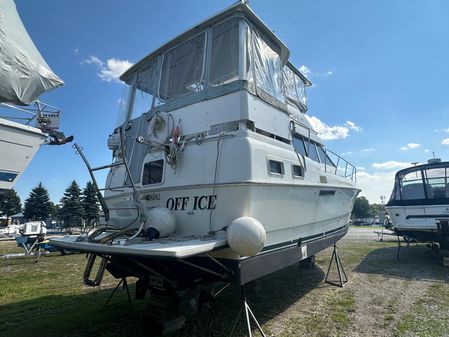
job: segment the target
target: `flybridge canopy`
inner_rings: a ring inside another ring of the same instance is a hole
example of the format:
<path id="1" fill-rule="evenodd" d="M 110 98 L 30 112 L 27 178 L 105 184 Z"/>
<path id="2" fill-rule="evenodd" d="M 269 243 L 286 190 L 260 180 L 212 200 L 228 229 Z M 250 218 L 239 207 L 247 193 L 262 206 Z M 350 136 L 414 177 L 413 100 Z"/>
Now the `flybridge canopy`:
<path id="1" fill-rule="evenodd" d="M 243 3 L 240 2 L 183 33 L 143 59 L 123 74 L 120 78 L 132 87 L 129 95 L 122 100 L 122 113 L 126 120 L 163 105 L 166 111 L 240 90 L 246 90 L 279 109 L 286 111 L 292 106 L 303 112 L 307 111 L 305 88 L 311 85 L 310 81 L 288 61 L 289 53 L 288 49 L 264 23 Z"/>
<path id="2" fill-rule="evenodd" d="M 17 12 L 15 4 L 13 0 L 0 0 L 0 103 L 9 103 L 19 105 L 29 105 L 34 101 L 43 93 L 59 86 L 63 85 L 63 81 L 56 75 L 52 71 L 36 48 L 28 34 Z"/>
<path id="3" fill-rule="evenodd" d="M 223 21 L 228 18 L 239 14 L 248 20 L 253 24 L 279 48 L 280 56 L 283 66 L 287 63 L 290 53 L 287 47 L 266 25 L 245 3 L 240 1 L 235 4 L 189 29 L 175 38 L 154 51 L 130 68 L 122 75 L 120 79 L 126 82 L 131 74 L 144 67 L 150 62 L 166 51 L 173 47 L 205 30 L 205 29 Z"/>

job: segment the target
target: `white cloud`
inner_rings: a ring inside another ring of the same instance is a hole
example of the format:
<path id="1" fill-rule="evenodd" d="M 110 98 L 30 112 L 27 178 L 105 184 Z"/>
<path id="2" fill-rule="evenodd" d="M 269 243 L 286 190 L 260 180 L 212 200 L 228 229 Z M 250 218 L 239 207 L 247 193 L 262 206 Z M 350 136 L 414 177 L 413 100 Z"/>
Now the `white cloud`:
<path id="1" fill-rule="evenodd" d="M 427 153 L 431 151 L 429 149 L 425 149 L 424 152 Z"/>
<path id="2" fill-rule="evenodd" d="M 374 148 L 365 148 L 360 151 L 364 152 L 373 152 L 374 150 Z"/>
<path id="3" fill-rule="evenodd" d="M 346 138 L 349 134 L 350 130 L 357 131 L 355 132 L 360 132 L 361 128 L 357 126 L 353 122 L 349 121 L 346 122 L 342 125 L 330 126 L 323 122 L 321 120 L 314 116 L 305 115 L 308 120 L 312 126 L 312 127 L 318 134 L 323 140 L 329 140 L 342 139 Z"/>
<path id="4" fill-rule="evenodd" d="M 95 56 L 91 55 L 83 62 L 92 65 L 96 65 L 99 69 L 98 75 L 103 81 L 112 82 L 119 82 L 119 78 L 127 69 L 134 64 L 127 60 L 122 60 L 114 58 L 109 59 L 104 62 Z"/>
<path id="5" fill-rule="evenodd" d="M 319 73 L 321 72 L 312 72 L 312 70 L 308 67 L 304 65 L 301 65 L 300 69 L 299 67 L 300 72 L 308 78 L 315 77 L 319 77 L 323 78 L 332 76 L 335 73 L 334 70 L 330 70 L 325 72 Z"/>
<path id="6" fill-rule="evenodd" d="M 90 65 L 95 65 L 99 67 L 101 67 L 103 66 L 103 62 L 97 57 L 92 55 L 88 57 L 84 62 Z"/>
<path id="7" fill-rule="evenodd" d="M 360 195 L 364 196 L 368 199 L 370 203 L 381 203 L 380 196 L 386 196 L 388 200 L 394 185 L 394 178 L 396 171 L 388 171 L 369 173 L 365 171 L 359 170 L 357 173 L 357 179 L 358 185 L 362 190 Z"/>
<path id="8" fill-rule="evenodd" d="M 304 76 L 309 77 L 310 74 L 311 76 L 311 71 L 307 66 L 303 65 L 302 64 L 300 68 L 299 69 L 299 70 Z"/>
<path id="9" fill-rule="evenodd" d="M 79 52 L 79 49 L 77 48 L 74 49 L 74 53 L 76 56 Z"/>
<path id="10" fill-rule="evenodd" d="M 420 144 L 414 143 L 409 143 L 405 146 L 403 146 L 399 149 L 402 151 L 407 151 L 411 149 L 415 149 L 421 146 Z"/>
<path id="11" fill-rule="evenodd" d="M 119 77 L 129 68 L 133 65 L 132 63 L 127 60 L 121 60 L 113 58 L 112 59 L 108 59 L 106 62 L 106 66 L 102 67 L 98 75 L 102 80 L 110 82 L 113 81 L 119 82 Z"/>
<path id="12" fill-rule="evenodd" d="M 357 126 L 356 125 L 354 122 L 350 121 L 346 121 L 345 124 L 347 126 L 351 129 L 357 132 L 361 132 L 364 130 L 361 127 Z"/>
<path id="13" fill-rule="evenodd" d="M 349 151 L 341 153 L 342 156 L 352 155 L 352 151 Z"/>
<path id="14" fill-rule="evenodd" d="M 367 169 L 364 167 L 359 166 L 355 168 L 360 171 L 364 171 Z"/>
<path id="15" fill-rule="evenodd" d="M 435 132 L 440 133 L 438 132 L 449 133 L 449 128 L 444 128 L 440 129 L 436 129 Z"/>
<path id="16" fill-rule="evenodd" d="M 384 170 L 389 170 L 405 168 L 410 166 L 410 163 L 401 162 L 395 161 L 385 161 L 387 162 L 377 163 L 373 163 L 372 166 L 373 167 L 377 169 Z"/>
<path id="17" fill-rule="evenodd" d="M 444 145 L 449 145 L 449 138 L 446 138 L 442 140 L 441 144 Z"/>

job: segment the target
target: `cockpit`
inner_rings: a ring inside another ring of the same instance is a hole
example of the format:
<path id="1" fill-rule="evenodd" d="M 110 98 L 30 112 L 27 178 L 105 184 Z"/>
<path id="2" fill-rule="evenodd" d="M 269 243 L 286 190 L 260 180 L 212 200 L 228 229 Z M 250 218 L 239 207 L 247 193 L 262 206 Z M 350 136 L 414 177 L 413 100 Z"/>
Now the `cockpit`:
<path id="1" fill-rule="evenodd" d="M 396 175 L 394 188 L 390 199 L 387 206 L 403 205 L 436 204 L 447 204 L 449 200 L 449 183 L 448 179 L 449 171 L 449 162 L 440 162 L 440 163 L 421 165 L 399 171 Z"/>

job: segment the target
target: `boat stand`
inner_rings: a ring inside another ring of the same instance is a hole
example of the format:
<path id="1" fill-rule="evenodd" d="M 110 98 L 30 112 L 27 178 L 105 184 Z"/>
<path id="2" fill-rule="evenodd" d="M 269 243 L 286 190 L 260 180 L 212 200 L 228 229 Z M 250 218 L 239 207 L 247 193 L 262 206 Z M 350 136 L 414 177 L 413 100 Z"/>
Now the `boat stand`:
<path id="1" fill-rule="evenodd" d="M 241 288 L 241 294 L 242 306 L 240 309 L 229 336 L 230 337 L 232 337 L 237 326 L 240 320 L 240 318 L 242 314 L 243 311 L 247 329 L 247 335 L 248 337 L 252 337 L 251 323 L 250 319 L 253 318 L 252 319 L 256 325 L 258 330 L 263 337 L 267 337 L 266 336 L 257 320 L 249 306 L 247 301 L 246 296 L 244 285 L 242 285 Z"/>
<path id="2" fill-rule="evenodd" d="M 333 247 L 334 247 L 333 251 L 326 275 L 325 280 L 326 283 L 337 286 L 341 287 L 345 286 L 343 285 L 348 282 L 348 279 L 343 266 L 339 257 L 337 247 L 335 243 L 334 243 Z M 338 281 L 333 281 L 329 280 L 329 275 L 332 264 L 335 261 L 336 266 L 339 279 Z"/>
<path id="3" fill-rule="evenodd" d="M 108 305 L 109 302 L 112 298 L 120 286 L 121 284 L 123 290 L 126 290 L 127 295 L 130 307 L 132 308 L 133 307 L 132 302 L 126 277 L 122 277 L 119 282 L 113 291 L 108 298 L 104 305 L 104 307 Z"/>

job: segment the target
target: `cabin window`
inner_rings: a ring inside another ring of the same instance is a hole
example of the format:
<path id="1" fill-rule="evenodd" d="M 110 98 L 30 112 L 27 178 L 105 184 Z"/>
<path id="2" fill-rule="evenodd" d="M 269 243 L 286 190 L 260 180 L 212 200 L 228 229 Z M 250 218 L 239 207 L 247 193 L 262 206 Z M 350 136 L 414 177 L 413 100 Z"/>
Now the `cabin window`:
<path id="1" fill-rule="evenodd" d="M 163 175 L 164 162 L 162 159 L 154 161 L 146 163 L 145 164 L 144 166 L 142 183 L 144 185 L 154 184 L 162 183 Z"/>
<path id="2" fill-rule="evenodd" d="M 284 173 L 284 166 L 282 162 L 270 159 L 268 162 L 269 172 L 270 174 L 279 175 L 283 175 Z"/>
<path id="3" fill-rule="evenodd" d="M 233 18 L 217 25 L 212 28 L 212 41 L 210 65 L 210 76 L 209 83 L 214 86 L 232 82 L 230 81 L 238 80 L 239 76 L 239 19 Z"/>
<path id="4" fill-rule="evenodd" d="M 317 144 L 316 146 L 318 150 L 319 155 L 321 163 L 326 164 L 326 165 L 335 167 L 335 165 L 328 155 L 327 154 L 323 147 L 323 146 Z"/>
<path id="5" fill-rule="evenodd" d="M 425 183 L 426 187 L 427 197 L 431 199 L 436 199 L 449 197 L 449 188 L 447 174 L 447 168 L 442 167 L 440 168 L 431 168 L 424 170 L 425 176 Z"/>
<path id="6" fill-rule="evenodd" d="M 401 199 L 404 200 L 425 199 L 424 185 L 422 179 L 421 171 L 411 172 L 406 174 L 402 177 L 401 186 Z"/>
<path id="7" fill-rule="evenodd" d="M 0 172 L 0 181 L 7 182 L 13 182 L 17 175 L 16 173 L 4 172 Z"/>
<path id="8" fill-rule="evenodd" d="M 302 178 L 304 176 L 303 169 L 301 166 L 297 165 L 292 165 L 292 171 L 293 177 L 297 178 L 301 177 Z"/>
<path id="9" fill-rule="evenodd" d="M 204 89 L 204 61 L 205 39 L 206 34 L 203 32 L 173 48 L 166 52 L 163 56 L 163 61 L 161 79 L 159 90 L 159 98 L 162 102 L 191 93 L 200 91 Z"/>
<path id="10" fill-rule="evenodd" d="M 316 148 L 315 143 L 311 142 L 310 141 L 308 148 L 309 158 L 315 161 L 320 162 L 320 160 L 317 149 Z"/>
<path id="11" fill-rule="evenodd" d="M 305 141 L 303 137 L 297 134 L 296 133 L 293 137 L 293 144 L 294 148 L 296 151 L 297 152 L 304 156 L 307 156 Z"/>
<path id="12" fill-rule="evenodd" d="M 254 77 L 255 75 L 256 86 L 281 102 L 284 102 L 283 83 L 282 77 L 281 60 L 280 56 L 262 37 L 255 29 L 252 35 L 252 55 L 255 71 Z"/>

